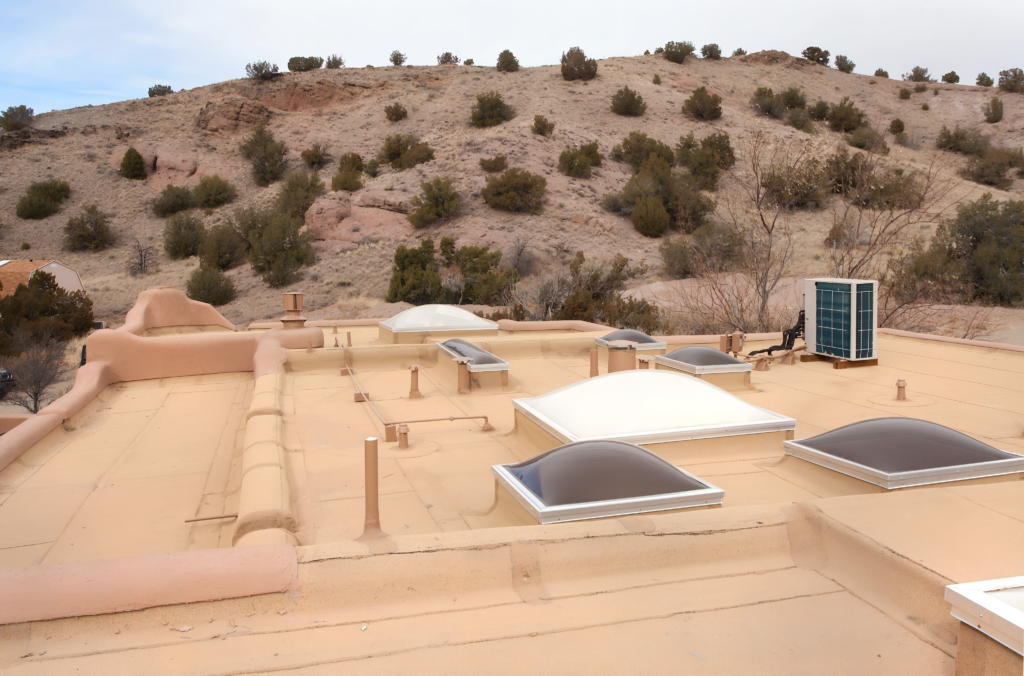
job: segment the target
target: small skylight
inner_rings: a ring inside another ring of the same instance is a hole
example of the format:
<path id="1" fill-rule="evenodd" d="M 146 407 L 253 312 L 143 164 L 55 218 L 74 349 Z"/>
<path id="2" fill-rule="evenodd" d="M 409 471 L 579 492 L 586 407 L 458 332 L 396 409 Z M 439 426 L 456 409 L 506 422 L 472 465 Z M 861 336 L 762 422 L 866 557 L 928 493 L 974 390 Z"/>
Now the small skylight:
<path id="1" fill-rule="evenodd" d="M 477 330 L 497 330 L 498 326 L 496 322 L 486 320 L 460 308 L 449 305 L 431 304 L 411 308 L 379 323 L 380 327 L 385 327 L 394 333 L 407 332 L 415 332 Z"/>
<path id="2" fill-rule="evenodd" d="M 515 409 L 565 443 L 591 439 L 616 439 L 639 443 L 658 443 L 694 439 L 791 430 L 795 429 L 796 420 L 754 406 L 703 380 L 667 370 L 644 369 L 611 373 L 577 382 L 537 397 L 512 400 Z"/>
<path id="3" fill-rule="evenodd" d="M 916 419 L 895 417 L 874 419 L 851 424 L 808 439 L 783 442 L 788 454 L 888 489 L 1024 472 L 1024 457 L 997 449 L 961 433 L 938 424 Z"/>
<path id="4" fill-rule="evenodd" d="M 635 350 L 642 351 L 664 349 L 666 348 L 666 343 L 655 339 L 639 331 L 630 329 L 621 329 L 608 334 L 600 338 L 595 339 L 595 345 L 607 347 L 610 342 L 624 340 L 637 343 Z"/>
<path id="5" fill-rule="evenodd" d="M 978 582 L 950 585 L 946 587 L 945 600 L 951 604 L 951 614 L 972 627 L 976 628 L 1019 654 L 1024 655 L 1024 577 L 1015 577 Z"/>
<path id="6" fill-rule="evenodd" d="M 469 366 L 470 372 L 502 371 L 509 369 L 509 364 L 505 361 L 488 352 L 471 342 L 456 338 L 439 343 L 438 347 L 452 358 L 466 357 L 470 359 Z"/>
<path id="7" fill-rule="evenodd" d="M 492 466 L 496 479 L 540 524 L 721 504 L 724 491 L 678 468 L 643 448 L 624 442 L 608 440 L 596 440 L 571 444 L 553 449 L 522 463 Z"/>
<path id="8" fill-rule="evenodd" d="M 745 372 L 751 371 L 751 364 L 737 359 L 726 353 L 716 349 L 704 346 L 687 346 L 664 355 L 654 356 L 655 363 L 696 375 L 700 375 L 712 373 L 722 373 Z"/>

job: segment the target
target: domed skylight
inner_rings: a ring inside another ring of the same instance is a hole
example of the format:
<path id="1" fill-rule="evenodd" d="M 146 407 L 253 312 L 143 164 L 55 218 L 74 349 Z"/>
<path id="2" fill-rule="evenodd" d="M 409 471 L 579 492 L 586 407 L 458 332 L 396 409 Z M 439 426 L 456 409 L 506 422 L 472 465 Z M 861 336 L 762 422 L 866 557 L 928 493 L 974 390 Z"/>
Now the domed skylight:
<path id="1" fill-rule="evenodd" d="M 484 350 L 473 343 L 460 338 L 453 338 L 437 345 L 452 358 L 465 357 L 470 359 L 469 366 L 471 372 L 494 371 L 508 370 L 509 366 L 507 362 Z"/>
<path id="2" fill-rule="evenodd" d="M 639 351 L 662 349 L 666 349 L 666 343 L 651 337 L 639 331 L 630 329 L 621 329 L 610 333 L 600 338 L 595 339 L 595 344 L 599 346 L 603 346 L 607 347 L 608 343 L 621 340 L 631 341 L 637 343 L 635 349 Z"/>
<path id="3" fill-rule="evenodd" d="M 654 443 L 795 429 L 796 420 L 753 406 L 707 382 L 672 371 L 644 369 L 618 372 L 580 381 L 537 397 L 513 400 L 515 409 L 565 443 L 590 439 L 616 439 L 639 443 Z"/>
<path id="4" fill-rule="evenodd" d="M 608 440 L 596 440 L 571 444 L 551 450 L 522 463 L 493 466 L 495 477 L 539 522 L 544 523 L 666 510 L 721 503 L 724 495 L 723 491 L 683 471 L 643 448 L 624 442 Z"/>
<path id="5" fill-rule="evenodd" d="M 1020 472 L 1024 472 L 1024 457 L 997 449 L 952 429 L 924 420 L 894 417 L 874 419 L 851 424 L 808 439 L 784 442 L 786 453 L 805 460 L 886 488 L 896 488 Z"/>
<path id="6" fill-rule="evenodd" d="M 664 355 L 659 355 L 654 358 L 656 363 L 693 374 L 700 375 L 711 373 L 726 373 L 751 371 L 751 364 L 737 359 L 720 350 L 704 346 L 687 346 Z"/>
<path id="7" fill-rule="evenodd" d="M 495 322 L 484 319 L 458 307 L 448 305 L 432 304 L 411 308 L 379 323 L 380 327 L 385 327 L 394 333 L 409 332 L 451 331 L 470 330 L 495 330 L 499 327 Z"/>

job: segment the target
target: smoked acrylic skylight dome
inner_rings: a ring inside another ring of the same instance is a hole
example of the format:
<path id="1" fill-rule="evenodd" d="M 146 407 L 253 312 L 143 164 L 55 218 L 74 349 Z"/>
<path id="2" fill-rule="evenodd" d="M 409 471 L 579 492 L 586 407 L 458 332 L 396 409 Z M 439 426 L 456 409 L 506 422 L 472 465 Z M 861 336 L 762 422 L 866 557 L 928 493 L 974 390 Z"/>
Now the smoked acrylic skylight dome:
<path id="1" fill-rule="evenodd" d="M 664 355 L 655 356 L 656 364 L 679 370 L 696 375 L 715 373 L 750 372 L 752 367 L 750 363 L 741 361 L 720 350 L 704 346 L 687 346 Z"/>
<path id="2" fill-rule="evenodd" d="M 595 339 L 595 344 L 601 347 L 607 347 L 609 343 L 622 340 L 636 342 L 635 350 L 640 351 L 665 350 L 667 344 L 639 331 L 631 329 L 621 329 L 612 332 L 602 337 Z"/>
<path id="3" fill-rule="evenodd" d="M 1002 451 L 947 427 L 919 419 L 893 417 L 857 422 L 808 439 L 783 442 L 787 454 L 879 486 L 889 489 L 1019 473 L 1024 472 L 1024 456 Z"/>
<path id="4" fill-rule="evenodd" d="M 484 350 L 472 342 L 458 338 L 453 338 L 438 344 L 438 347 L 452 358 L 469 358 L 468 364 L 470 372 L 480 372 L 508 370 L 509 366 L 507 362 Z"/>
<path id="5" fill-rule="evenodd" d="M 408 337 L 432 334 L 466 333 L 480 335 L 497 335 L 498 323 L 481 318 L 465 310 L 451 305 L 429 304 L 408 309 L 378 324 L 380 331 L 380 337 L 388 342 L 407 342 L 401 339 L 402 333 Z M 387 340 L 390 336 L 393 340 Z"/>
<path id="6" fill-rule="evenodd" d="M 647 450 L 626 442 L 607 440 L 597 440 L 576 443 L 558 447 L 521 463 L 492 466 L 495 478 L 540 524 L 714 505 L 720 505 L 724 496 L 724 491 L 682 470 Z"/>
<path id="7" fill-rule="evenodd" d="M 592 439 L 615 439 L 638 443 L 658 443 L 768 432 L 788 432 L 795 429 L 795 420 L 752 405 L 707 382 L 673 371 L 643 369 L 612 373 L 577 382 L 537 397 L 513 400 L 518 425 L 523 417 L 563 443 Z"/>

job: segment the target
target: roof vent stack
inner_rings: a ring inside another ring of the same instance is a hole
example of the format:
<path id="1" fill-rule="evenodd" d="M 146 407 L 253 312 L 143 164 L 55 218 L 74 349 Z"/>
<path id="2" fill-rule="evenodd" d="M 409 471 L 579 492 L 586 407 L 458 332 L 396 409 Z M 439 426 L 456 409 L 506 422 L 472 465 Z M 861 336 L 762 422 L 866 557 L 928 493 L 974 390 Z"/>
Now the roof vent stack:
<path id="1" fill-rule="evenodd" d="M 306 320 L 301 314 L 303 307 L 303 293 L 284 293 L 284 308 L 286 312 L 286 316 L 282 319 L 282 324 L 285 329 L 296 329 L 303 328 Z"/>

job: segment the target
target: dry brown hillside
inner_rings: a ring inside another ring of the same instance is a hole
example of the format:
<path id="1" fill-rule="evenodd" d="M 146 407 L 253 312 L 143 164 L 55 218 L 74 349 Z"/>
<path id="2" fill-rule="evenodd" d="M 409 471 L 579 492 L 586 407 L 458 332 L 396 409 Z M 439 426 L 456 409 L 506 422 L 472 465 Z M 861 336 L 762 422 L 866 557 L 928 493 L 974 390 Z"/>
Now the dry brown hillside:
<path id="1" fill-rule="evenodd" d="M 601 60 L 596 80 L 565 82 L 557 66 L 536 67 L 505 75 L 487 67 L 454 66 L 347 69 L 285 74 L 263 85 L 239 79 L 154 98 L 52 112 L 37 116 L 31 141 L 23 144 L 9 134 L 0 137 L 0 218 L 4 223 L 0 258 L 56 258 L 79 270 L 99 317 L 118 324 L 140 290 L 159 285 L 183 286 L 196 261 L 168 261 L 162 250 L 163 219 L 154 216 L 149 205 L 167 183 L 194 185 L 202 175 L 217 173 L 239 187 L 239 199 L 205 218 L 209 227 L 238 205 L 272 201 L 281 186 L 256 187 L 237 148 L 241 138 L 262 120 L 288 145 L 291 167 L 302 167 L 298 154 L 317 140 L 327 141 L 335 158 L 352 150 L 373 158 L 389 133 L 416 133 L 436 150 L 435 160 L 402 173 L 386 169 L 353 198 L 352 217 L 319 236 L 318 261 L 292 289 L 305 291 L 308 305 L 323 309 L 340 303 L 364 304 L 384 295 L 394 247 L 425 237 L 455 236 L 461 243 L 480 243 L 506 251 L 515 237 L 524 235 L 542 266 L 556 263 L 578 248 L 599 259 L 620 252 L 651 265 L 650 282 L 660 279 L 658 241 L 639 236 L 628 219 L 603 212 L 599 201 L 605 193 L 622 188 L 629 175 L 629 166 L 608 159 L 590 180 L 571 179 L 557 172 L 558 155 L 567 145 L 597 140 L 605 154 L 633 129 L 672 144 L 692 130 L 698 139 L 714 131 L 728 131 L 740 161 L 725 176 L 717 200 L 741 199 L 738 182 L 744 179 L 745 140 L 759 127 L 821 156 L 845 141 L 822 125 L 813 136 L 756 115 L 747 102 L 757 86 L 804 88 L 809 101 L 849 96 L 881 130 L 896 116 L 904 120 L 916 150 L 893 145 L 886 162 L 923 168 L 938 160 L 953 174 L 966 159 L 933 148 L 941 125 L 980 128 L 998 145 L 1024 145 L 1024 96 L 1004 93 L 1005 117 L 999 124 L 985 124 L 980 107 L 997 92 L 974 86 L 931 84 L 930 91 L 900 101 L 898 80 L 846 74 L 774 51 L 715 61 L 691 58 L 680 66 L 655 55 Z M 489 209 L 478 194 L 485 181 L 479 158 L 507 154 L 510 164 L 546 175 L 549 185 L 542 215 L 514 215 Z M 468 199 L 467 212 L 451 223 L 415 231 L 398 211 L 423 181 L 439 174 L 453 176 Z M 119 243 L 101 254 L 61 251 L 61 234 L 69 216 L 91 202 L 109 214 Z M 231 271 L 240 296 L 221 311 L 235 323 L 278 314 L 281 290 L 269 288 L 245 266 Z M 68 180 L 73 193 L 59 213 L 41 221 L 23 221 L 15 216 L 15 204 L 31 182 L 51 177 Z M 827 213 L 808 212 L 795 216 L 798 252 L 793 274 L 822 273 L 821 242 L 829 226 Z M 468 124 L 475 94 L 496 89 L 519 113 L 513 121 L 481 130 Z M 693 122 L 680 113 L 684 100 L 700 85 L 723 97 L 724 115 L 712 123 Z M 135 237 L 160 249 L 160 270 L 151 276 L 134 278 L 125 275 L 126 247 Z M 649 108 L 642 118 L 620 117 L 610 110 L 611 95 L 625 84 L 641 93 Z M 120 160 L 130 145 L 155 163 L 156 172 L 144 181 L 128 181 L 117 174 Z M 1016 179 L 1009 193 L 960 182 L 948 201 L 994 192 L 998 198 L 1021 197 L 1024 180 Z M 530 129 L 535 114 L 545 115 L 557 125 L 551 138 L 534 135 Z M 397 100 L 409 110 L 409 118 L 394 124 L 384 119 L 384 106 Z M 332 169 L 322 174 L 329 186 Z"/>

